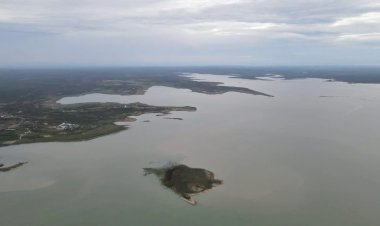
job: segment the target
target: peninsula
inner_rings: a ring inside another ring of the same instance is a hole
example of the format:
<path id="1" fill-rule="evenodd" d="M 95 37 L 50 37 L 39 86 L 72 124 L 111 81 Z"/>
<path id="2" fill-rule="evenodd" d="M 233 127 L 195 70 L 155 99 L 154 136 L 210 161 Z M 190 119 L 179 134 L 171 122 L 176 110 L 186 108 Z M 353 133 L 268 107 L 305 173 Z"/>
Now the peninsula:
<path id="1" fill-rule="evenodd" d="M 39 142 L 60 141 L 78 141 L 91 139 L 127 129 L 127 126 L 116 125 L 115 122 L 129 120 L 131 116 L 136 116 L 147 113 L 156 113 L 160 115 L 164 115 L 173 111 L 195 111 L 196 107 L 186 106 L 153 106 L 140 103 L 125 104 L 111 103 L 90 103 L 61 105 L 56 102 L 62 97 L 95 93 L 130 95 L 141 95 L 152 86 L 164 86 L 189 89 L 195 92 L 210 94 L 220 94 L 228 92 L 238 92 L 256 95 L 270 96 L 270 95 L 242 87 L 220 86 L 220 83 L 211 82 L 195 81 L 190 78 L 162 70 L 144 70 L 144 73 L 136 69 L 28 69 L 0 69 L 0 146 Z"/>

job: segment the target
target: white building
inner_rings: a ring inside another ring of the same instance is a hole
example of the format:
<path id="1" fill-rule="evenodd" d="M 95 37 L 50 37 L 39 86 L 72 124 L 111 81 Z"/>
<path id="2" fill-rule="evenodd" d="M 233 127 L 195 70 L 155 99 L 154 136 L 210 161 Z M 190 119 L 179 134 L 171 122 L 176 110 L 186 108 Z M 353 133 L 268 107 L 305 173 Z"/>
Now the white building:
<path id="1" fill-rule="evenodd" d="M 78 128 L 79 126 L 78 124 L 74 124 L 65 122 L 61 124 L 56 127 L 57 130 L 74 130 Z"/>

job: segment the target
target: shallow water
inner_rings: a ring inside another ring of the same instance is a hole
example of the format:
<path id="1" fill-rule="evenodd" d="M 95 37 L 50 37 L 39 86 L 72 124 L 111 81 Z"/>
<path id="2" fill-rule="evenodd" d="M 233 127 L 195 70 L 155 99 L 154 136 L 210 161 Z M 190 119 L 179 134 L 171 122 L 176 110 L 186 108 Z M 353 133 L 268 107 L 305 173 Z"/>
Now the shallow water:
<path id="1" fill-rule="evenodd" d="M 31 144 L 0 148 L 0 158 L 8 160 L 30 161 L 27 165 L 10 172 L 0 174 L 0 224 L 9 225 L 280 225 L 380 225 L 380 197 L 380 138 L 380 85 L 366 84 L 350 84 L 339 82 L 328 82 L 318 79 L 284 80 L 279 79 L 261 80 L 248 80 L 221 76 L 192 74 L 193 79 L 211 81 L 221 81 L 226 85 L 241 86 L 273 95 L 273 98 L 237 93 L 228 93 L 221 95 L 210 95 L 195 93 L 187 90 L 164 87 L 151 87 L 145 95 L 129 96 L 94 94 L 60 99 L 60 103 L 101 102 L 131 103 L 137 101 L 153 105 L 194 106 L 199 109 L 195 112 L 173 112 L 170 117 L 182 117 L 184 121 L 164 119 L 153 114 L 138 116 L 138 121 L 130 123 L 130 130 L 84 142 Z M 212 170 L 225 183 L 206 193 L 196 196 L 199 205 L 191 206 L 181 200 L 169 190 L 163 188 L 155 177 L 143 176 L 143 167 L 159 166 L 171 161 Z"/>

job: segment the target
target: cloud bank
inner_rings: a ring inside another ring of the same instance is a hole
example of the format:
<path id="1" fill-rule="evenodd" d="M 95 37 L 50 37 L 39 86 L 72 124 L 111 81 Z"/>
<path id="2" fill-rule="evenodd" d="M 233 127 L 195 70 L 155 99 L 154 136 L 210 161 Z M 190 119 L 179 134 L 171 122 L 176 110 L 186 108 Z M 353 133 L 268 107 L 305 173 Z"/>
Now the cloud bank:
<path id="1" fill-rule="evenodd" d="M 94 0 L 0 0 L 0 49 L 0 65 L 34 64 L 115 65 L 172 65 L 243 64 L 247 65 L 328 64 L 380 64 L 380 2 L 372 0 L 308 0 L 188 0 L 110 0 L 106 1 Z"/>

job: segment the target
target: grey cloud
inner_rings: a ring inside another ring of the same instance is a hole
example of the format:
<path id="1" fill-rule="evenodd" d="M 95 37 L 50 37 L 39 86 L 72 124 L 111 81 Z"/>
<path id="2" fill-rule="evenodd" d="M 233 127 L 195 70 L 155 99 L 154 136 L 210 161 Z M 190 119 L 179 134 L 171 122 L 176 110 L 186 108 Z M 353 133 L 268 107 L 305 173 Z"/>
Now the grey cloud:
<path id="1" fill-rule="evenodd" d="M 39 62 L 56 58 L 57 62 L 70 61 L 76 49 L 83 49 L 90 53 L 92 46 L 78 43 L 96 43 L 97 52 L 103 52 L 108 54 L 80 54 L 83 61 L 108 63 L 114 61 L 121 63 L 126 61 L 113 59 L 112 55 L 126 58 L 128 63 L 161 63 L 165 60 L 159 56 L 166 56 L 171 63 L 181 58 L 181 62 L 189 60 L 188 64 L 200 63 L 195 59 L 200 59 L 215 64 L 217 59 L 222 64 L 232 57 L 243 64 L 260 63 L 260 54 L 253 50 L 258 49 L 266 49 L 266 55 L 272 53 L 275 58 L 281 57 L 277 50 L 279 43 L 292 46 L 294 54 L 294 64 L 301 63 L 306 60 L 296 57 L 300 55 L 321 56 L 321 50 L 334 48 L 343 49 L 333 54 L 359 48 L 363 52 L 370 51 L 369 45 L 378 45 L 380 41 L 380 5 L 378 1 L 368 0 L 280 0 L 136 0 L 132 1 L 124 0 L 31 0 L 27 1 L 15 0 L 0 0 L 0 34 L 4 34 L 0 40 L 0 47 L 5 47 L 9 51 L 13 51 L 14 58 L 7 58 L 5 53 L 0 54 L 0 64 L 27 62 L 21 54 L 17 57 L 17 51 L 25 54 L 29 48 L 38 52 L 29 42 L 34 39 L 38 42 L 44 34 L 47 47 L 41 46 L 41 55 L 37 57 Z M 16 33 L 23 34 L 23 36 L 11 37 Z M 17 46 L 22 46 L 26 49 L 21 52 Z M 281 59 L 274 59 L 270 62 L 281 62 Z M 369 43 L 365 46 L 354 43 Z M 66 54 L 59 55 L 60 50 Z M 374 57 L 378 54 L 367 54 Z M 357 56 L 358 60 L 366 60 Z M 338 54 L 333 60 L 339 59 Z"/>

